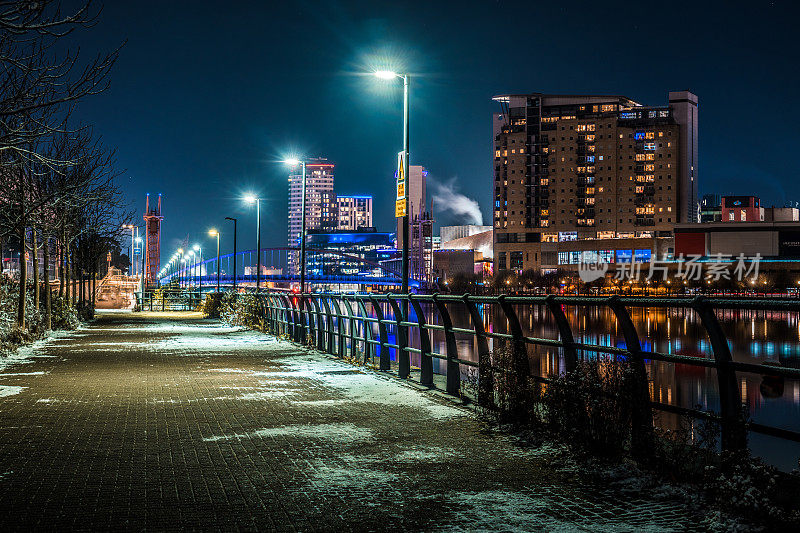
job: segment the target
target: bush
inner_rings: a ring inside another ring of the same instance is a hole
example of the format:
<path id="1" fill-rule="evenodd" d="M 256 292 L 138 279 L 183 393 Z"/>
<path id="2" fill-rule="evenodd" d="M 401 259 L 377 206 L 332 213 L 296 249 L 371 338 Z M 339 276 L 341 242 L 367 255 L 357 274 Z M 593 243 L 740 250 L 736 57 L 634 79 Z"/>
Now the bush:
<path id="1" fill-rule="evenodd" d="M 0 275 L 0 350 L 10 350 L 19 345 L 39 339 L 45 336 L 47 332 L 45 301 L 45 294 L 41 295 L 39 308 L 34 307 L 34 286 L 32 282 L 28 283 L 26 288 L 25 327 L 20 329 L 16 324 L 18 309 L 19 283 Z M 75 308 L 64 298 L 52 293 L 51 300 L 51 311 L 52 329 L 74 329 L 79 325 L 80 320 Z M 94 311 L 84 310 L 83 315 L 90 318 Z"/>
<path id="2" fill-rule="evenodd" d="M 225 322 L 232 325 L 236 325 L 263 330 L 264 321 L 261 315 L 256 295 L 252 294 L 225 293 L 221 300 L 220 313 L 220 318 Z"/>
<path id="3" fill-rule="evenodd" d="M 220 318 L 222 309 L 222 302 L 224 293 L 220 292 L 216 292 L 207 295 L 205 299 L 201 304 L 199 308 L 206 318 Z"/>
<path id="4" fill-rule="evenodd" d="M 629 449 L 631 434 L 631 407 L 634 401 L 633 395 L 635 375 L 627 361 L 604 360 L 580 361 L 576 370 L 555 378 L 546 388 L 542 396 L 544 420 L 548 428 L 573 446 L 598 455 L 619 456 Z"/>

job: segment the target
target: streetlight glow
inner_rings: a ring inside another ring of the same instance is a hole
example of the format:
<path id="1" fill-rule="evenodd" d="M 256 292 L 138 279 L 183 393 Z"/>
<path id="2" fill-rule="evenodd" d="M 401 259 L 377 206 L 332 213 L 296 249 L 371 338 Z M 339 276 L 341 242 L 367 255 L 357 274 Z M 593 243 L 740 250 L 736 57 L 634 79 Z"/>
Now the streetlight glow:
<path id="1" fill-rule="evenodd" d="M 208 234 L 211 236 L 215 236 L 219 235 L 219 233 L 215 228 L 214 230 L 213 228 L 209 230 Z"/>
<path id="2" fill-rule="evenodd" d="M 244 201 L 249 204 L 251 204 L 257 201 L 257 197 L 256 196 L 252 194 L 249 194 L 244 197 Z"/>
<path id="3" fill-rule="evenodd" d="M 293 157 L 283 160 L 282 162 L 288 165 L 292 166 L 296 166 L 300 164 L 302 162 L 298 159 L 300 158 Z"/>
<path id="4" fill-rule="evenodd" d="M 373 72 L 375 76 L 381 79 L 388 80 L 400 77 L 396 72 L 392 71 L 382 70 L 381 70 Z"/>

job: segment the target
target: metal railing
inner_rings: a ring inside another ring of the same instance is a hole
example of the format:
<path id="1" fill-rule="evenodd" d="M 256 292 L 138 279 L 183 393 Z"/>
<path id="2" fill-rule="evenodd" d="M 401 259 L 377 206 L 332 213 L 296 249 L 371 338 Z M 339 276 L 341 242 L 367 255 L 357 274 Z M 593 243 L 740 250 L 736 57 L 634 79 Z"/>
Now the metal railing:
<path id="1" fill-rule="evenodd" d="M 733 361 L 727 338 L 715 312 L 725 310 L 780 311 L 800 311 L 798 301 L 741 299 L 679 298 L 568 297 L 550 295 L 542 297 L 363 294 L 320 294 L 262 293 L 254 296 L 257 314 L 266 330 L 337 356 L 368 361 L 376 355 L 378 370 L 392 371 L 390 351 L 395 354 L 397 376 L 404 379 L 412 377 L 411 356 L 417 354 L 419 381 L 423 386 L 434 387 L 434 359 L 444 361 L 446 370 L 445 392 L 458 397 L 461 393 L 462 366 L 472 368 L 478 375 L 477 402 L 481 405 L 494 405 L 490 341 L 509 343 L 515 353 L 525 358 L 523 366 L 515 365 L 515 370 L 526 369 L 530 379 L 549 384 L 554 377 L 531 374 L 527 358 L 527 345 L 558 350 L 566 373 L 576 369 L 581 359 L 592 353 L 625 358 L 630 363 L 637 381 L 632 408 L 632 447 L 645 446 L 654 426 L 653 410 L 715 421 L 720 425 L 722 450 L 736 450 L 746 447 L 746 431 L 750 431 L 800 443 L 800 432 L 745 420 L 737 373 L 747 373 L 783 379 L 800 379 L 800 369 Z M 708 337 L 711 353 L 698 357 L 645 350 L 629 311 L 635 307 L 693 310 Z M 664 403 L 652 400 L 646 364 L 648 360 L 715 369 L 720 401 L 720 413 Z M 612 312 L 624 339 L 624 347 L 574 341 L 572 329 L 564 311 L 565 306 L 606 309 Z M 524 335 L 515 307 L 520 305 L 544 307 L 551 316 L 559 333 L 558 340 Z M 498 306 L 506 323 L 506 332 L 488 331 L 480 308 L 487 305 Z M 456 337 L 470 336 L 477 347 L 477 361 L 460 357 Z M 450 312 L 455 305 L 464 306 L 472 327 L 455 327 Z M 444 353 L 433 352 L 431 337 L 436 332 L 444 336 Z M 393 327 L 395 342 L 391 342 L 387 327 Z M 413 332 L 416 346 L 410 343 Z M 433 313 L 436 320 L 427 320 Z"/>
<path id="2" fill-rule="evenodd" d="M 198 308 L 202 300 L 202 296 L 200 290 L 161 290 L 138 292 L 134 293 L 136 298 L 137 309 L 143 311 L 192 311 Z"/>

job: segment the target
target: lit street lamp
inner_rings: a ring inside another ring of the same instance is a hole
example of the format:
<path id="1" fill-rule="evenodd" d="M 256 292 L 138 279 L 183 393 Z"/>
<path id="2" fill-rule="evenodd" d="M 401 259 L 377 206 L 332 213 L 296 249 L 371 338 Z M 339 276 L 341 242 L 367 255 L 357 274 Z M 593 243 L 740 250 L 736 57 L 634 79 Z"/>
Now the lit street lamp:
<path id="1" fill-rule="evenodd" d="M 237 271 L 236 269 L 237 237 L 237 219 L 232 217 L 225 217 L 226 221 L 227 220 L 233 221 L 234 226 L 233 247 L 233 287 L 234 293 L 237 289 L 236 275 Z"/>
<path id="2" fill-rule="evenodd" d="M 301 284 L 300 293 L 305 294 L 306 246 L 306 161 L 295 158 L 289 158 L 283 162 L 295 168 L 298 164 L 301 165 L 301 221 L 300 244 L 300 276 Z"/>
<path id="3" fill-rule="evenodd" d="M 208 231 L 210 236 L 216 236 L 217 249 L 216 270 L 216 292 L 219 293 L 220 291 L 220 233 L 216 229 L 212 229 Z"/>
<path id="4" fill-rule="evenodd" d="M 245 197 L 245 201 L 249 204 L 256 203 L 257 219 L 257 261 L 256 284 L 256 292 L 259 292 L 260 286 L 261 254 L 260 256 L 261 248 L 260 216 L 260 198 L 253 195 L 249 195 Z"/>
<path id="5" fill-rule="evenodd" d="M 405 205 L 404 215 L 402 218 L 402 288 L 401 292 L 408 295 L 409 289 L 409 183 L 410 178 L 409 173 L 409 92 L 410 76 L 407 74 L 401 74 L 391 71 L 377 71 L 373 73 L 378 78 L 386 80 L 393 80 L 400 77 L 403 81 L 404 94 L 403 113 L 404 117 L 403 132 L 403 172 L 405 181 L 403 198 Z"/>
<path id="6" fill-rule="evenodd" d="M 135 243 L 134 245 L 135 238 L 135 234 L 136 226 L 132 224 L 126 224 L 121 226 L 123 230 L 124 229 L 130 229 L 131 231 L 130 260 L 130 264 L 129 275 L 131 276 L 135 274 L 135 266 L 134 257 Z"/>
<path id="7" fill-rule="evenodd" d="M 199 245 L 195 245 L 193 249 L 197 252 L 196 266 L 198 289 L 200 291 L 200 295 L 202 295 L 202 250 Z"/>

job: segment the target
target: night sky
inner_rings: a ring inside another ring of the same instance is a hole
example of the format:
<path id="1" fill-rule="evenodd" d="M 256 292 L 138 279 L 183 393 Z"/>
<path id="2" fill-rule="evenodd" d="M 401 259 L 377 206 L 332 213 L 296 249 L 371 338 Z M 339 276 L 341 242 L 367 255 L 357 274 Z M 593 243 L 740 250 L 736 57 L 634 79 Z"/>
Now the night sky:
<path id="1" fill-rule="evenodd" d="M 429 190 L 449 183 L 479 202 L 485 223 L 490 223 L 492 172 L 490 114 L 499 109 L 490 99 L 495 94 L 532 92 L 622 94 L 648 105 L 666 105 L 668 90 L 692 90 L 700 99 L 700 192 L 759 194 L 767 205 L 800 201 L 796 154 L 799 143 L 797 9 L 791 2 L 517 2 L 495 1 L 457 2 L 215 2 L 107 1 L 97 27 L 79 34 L 83 54 L 109 50 L 128 39 L 113 74 L 113 89 L 80 105 L 79 118 L 94 125 L 116 152 L 124 189 L 141 213 L 146 192 L 164 194 L 162 257 L 169 256 L 185 236 L 210 247 L 209 227 L 223 228 L 223 252 L 232 246 L 224 216 L 240 217 L 239 248 L 254 247 L 255 211 L 242 203 L 241 195 L 252 191 L 262 195 L 263 246 L 286 245 L 287 171 L 278 161 L 290 153 L 327 157 L 336 164 L 336 192 L 375 195 L 375 225 L 384 232 L 393 230 L 393 172 L 402 141 L 402 88 L 363 74 L 379 67 L 412 72 L 411 162 L 429 168 Z M 467 220 L 434 207 L 440 223 L 461 223 Z"/>

